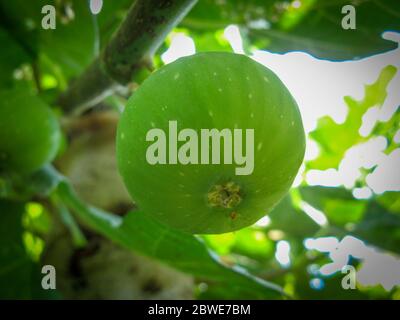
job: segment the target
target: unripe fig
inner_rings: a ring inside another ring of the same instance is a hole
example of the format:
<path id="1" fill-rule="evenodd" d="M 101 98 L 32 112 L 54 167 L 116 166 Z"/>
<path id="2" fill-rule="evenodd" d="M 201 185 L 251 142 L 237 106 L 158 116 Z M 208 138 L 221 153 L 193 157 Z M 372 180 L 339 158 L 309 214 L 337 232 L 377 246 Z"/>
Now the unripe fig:
<path id="1" fill-rule="evenodd" d="M 51 109 L 39 98 L 20 89 L 18 89 L 0 91 L 0 171 L 10 171 L 23 174 L 28 174 L 38 169 L 45 164 L 53 160 L 58 150 L 60 139 L 60 130 L 58 121 Z"/>
<path id="2" fill-rule="evenodd" d="M 288 191 L 302 162 L 305 150 L 305 136 L 301 118 L 296 102 L 280 79 L 269 69 L 245 56 L 231 53 L 209 52 L 182 58 L 161 68 L 149 77 L 130 98 L 120 120 L 117 135 L 117 153 L 119 169 L 128 190 L 140 209 L 167 225 L 187 232 L 200 234 L 229 232 L 251 225 L 268 213 Z"/>

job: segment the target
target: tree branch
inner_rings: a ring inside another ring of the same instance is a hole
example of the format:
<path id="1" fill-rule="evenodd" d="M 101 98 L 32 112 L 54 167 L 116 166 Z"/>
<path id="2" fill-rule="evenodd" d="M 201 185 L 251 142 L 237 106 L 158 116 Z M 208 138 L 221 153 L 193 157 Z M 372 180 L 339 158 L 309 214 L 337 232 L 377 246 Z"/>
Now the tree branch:
<path id="1" fill-rule="evenodd" d="M 178 24 L 198 0 L 136 0 L 129 10 L 127 16 L 115 34 L 99 56 L 78 79 L 74 81 L 67 91 L 59 97 L 58 104 L 67 112 L 80 112 L 95 105 L 122 85 L 126 85 L 141 68 L 146 66 L 149 60 L 171 30 Z"/>

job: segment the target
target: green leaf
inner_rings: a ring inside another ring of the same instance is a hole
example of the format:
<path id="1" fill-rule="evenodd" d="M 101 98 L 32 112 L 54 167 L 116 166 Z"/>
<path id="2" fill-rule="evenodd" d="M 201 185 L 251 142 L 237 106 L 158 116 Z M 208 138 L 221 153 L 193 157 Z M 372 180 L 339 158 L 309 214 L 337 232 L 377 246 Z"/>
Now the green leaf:
<path id="1" fill-rule="evenodd" d="M 213 235 L 205 235 L 203 236 L 208 246 L 221 255 L 226 255 L 231 253 L 238 254 L 254 259 L 264 261 L 271 258 L 274 253 L 274 243 L 267 236 L 262 228 L 250 227 L 233 232 Z"/>
<path id="2" fill-rule="evenodd" d="M 28 176 L 17 174 L 6 174 L 2 178 L 0 175 L 0 198 L 5 198 L 23 201 L 23 200 L 27 201 L 35 196 L 45 197 L 50 195 L 53 190 L 57 187 L 61 177 L 52 165 L 46 165 Z"/>
<path id="3" fill-rule="evenodd" d="M 345 234 L 351 234 L 380 248 L 388 250 L 396 253 L 400 253 L 400 216 L 390 212 L 380 205 L 373 199 L 364 201 L 353 199 L 351 192 L 342 188 L 314 187 L 302 187 L 300 191 L 303 200 L 325 213 L 333 227 L 327 228 L 326 232 L 341 237 Z M 350 229 L 347 228 L 350 221 L 352 224 Z M 337 235 L 335 230 L 339 226 Z"/>
<path id="4" fill-rule="evenodd" d="M 340 188 L 318 187 L 303 187 L 299 189 L 303 200 L 317 209 L 321 210 L 327 217 L 329 222 L 335 225 L 343 227 L 348 223 L 356 223 L 360 221 L 365 213 L 367 202 L 365 201 L 354 199 L 350 191 Z"/>
<path id="5" fill-rule="evenodd" d="M 400 217 L 400 192 L 385 192 L 385 193 L 379 196 L 378 195 L 377 201 L 384 207 L 391 212 L 398 214 Z"/>
<path id="6" fill-rule="evenodd" d="M 302 5 L 297 8 L 290 7 L 277 17 L 278 22 L 269 30 L 262 31 L 254 30 L 255 37 L 263 36 L 272 39 L 266 49 L 275 52 L 304 51 L 320 58 L 335 60 L 345 60 L 363 57 L 395 49 L 398 44 L 382 39 L 381 34 L 386 30 L 400 30 L 400 7 L 397 0 L 387 0 L 351 2 L 345 0 L 337 1 L 318 0 L 313 1 L 301 1 Z M 343 29 L 341 25 L 344 14 L 340 13 L 343 7 L 350 4 L 354 6 L 356 13 L 356 29 Z"/>
<path id="7" fill-rule="evenodd" d="M 70 187 L 65 181 L 59 185 L 58 194 L 65 204 L 75 211 L 79 218 L 101 234 L 127 248 L 159 260 L 182 271 L 203 279 L 223 284 L 230 287 L 232 291 L 237 293 L 237 298 L 244 297 L 257 299 L 276 298 L 281 298 L 283 294 L 280 287 L 252 276 L 242 269 L 223 265 L 216 254 L 209 251 L 202 241 L 198 237 L 169 228 L 140 212 L 131 212 L 124 219 L 85 205 L 78 200 Z"/>
<path id="8" fill-rule="evenodd" d="M 382 70 L 382 72 L 376 82 L 370 85 L 365 85 L 365 96 L 363 100 L 357 101 L 350 97 L 344 97 L 345 101 L 348 106 L 348 114 L 344 123 L 340 124 L 335 123 L 330 117 L 326 116 L 319 120 L 316 130 L 310 132 L 310 137 L 318 143 L 320 148 L 320 155 L 315 159 L 306 163 L 307 168 L 312 169 L 318 169 L 323 170 L 331 168 L 337 168 L 345 153 L 348 149 L 354 145 L 368 140 L 368 137 L 364 137 L 359 134 L 359 129 L 362 123 L 362 117 L 367 110 L 372 107 L 378 105 L 382 105 L 386 97 L 386 88 L 388 84 L 392 79 L 396 73 L 396 67 L 389 65 Z"/>
<path id="9" fill-rule="evenodd" d="M 51 290 L 49 291 L 43 290 L 40 285 L 42 276 L 39 270 L 39 266 L 31 260 L 25 249 L 22 239 L 23 232 L 22 221 L 22 215 L 25 209 L 25 203 L 4 200 L 0 200 L 0 241 L 1 245 L 0 250 L 0 299 L 31 299 L 52 298 L 56 297 L 56 293 Z"/>
<path id="10" fill-rule="evenodd" d="M 378 247 L 395 253 L 400 254 L 400 216 L 391 213 L 377 203 L 375 202 L 370 202 L 364 218 L 360 223 L 356 224 L 352 232 L 356 236 Z"/>
<path id="11" fill-rule="evenodd" d="M 293 205 L 292 200 L 290 195 L 288 195 L 275 207 L 269 215 L 271 222 L 266 230 L 279 230 L 292 237 L 302 238 L 314 235 L 318 231 L 320 227 L 310 218 L 301 210 L 297 208 Z"/>
<path id="12" fill-rule="evenodd" d="M 266 233 L 261 230 L 258 230 L 254 228 L 246 228 L 236 232 L 236 238 L 232 250 L 233 253 L 237 253 L 253 259 L 262 260 L 268 260 L 272 258 L 275 252 L 275 247 L 274 242 L 267 237 Z"/>
<path id="13" fill-rule="evenodd" d="M 75 77 L 87 67 L 99 53 L 100 49 L 106 44 L 113 32 L 123 19 L 127 10 L 131 4 L 132 0 L 110 1 L 105 1 L 101 11 L 97 16 L 92 15 L 89 8 L 89 1 L 74 0 L 68 1 L 54 1 L 39 0 L 33 1 L 15 0 L 13 1 L 0 1 L 0 18 L 6 17 L 4 24 L 8 32 L 12 32 L 21 44 L 28 48 L 28 51 L 38 55 L 42 64 L 46 61 L 47 65 L 54 63 L 54 70 L 48 70 L 56 73 L 61 71 L 63 76 L 68 79 Z M 44 5 L 53 5 L 56 10 L 56 28 L 44 30 L 41 25 L 44 15 L 40 12 Z"/>
<path id="14" fill-rule="evenodd" d="M 344 0 L 333 1 L 319 0 L 285 1 L 241 0 L 224 1 L 208 0 L 202 0 L 195 6 L 182 23 L 184 27 L 197 30 L 209 31 L 223 28 L 230 24 L 236 24 L 248 29 L 251 42 L 266 44 L 258 48 L 274 52 L 303 51 L 324 59 L 344 60 L 364 57 L 397 48 L 397 44 L 383 39 L 381 35 L 385 30 L 400 31 L 400 7 L 397 0 L 382 0 L 376 1 L 370 0 L 351 2 Z M 344 30 L 341 25 L 343 17 L 342 7 L 349 4 L 354 6 L 356 11 L 356 29 Z"/>
<path id="15" fill-rule="evenodd" d="M 390 154 L 395 149 L 400 147 L 400 143 L 394 141 L 394 138 L 396 134 L 400 129 L 400 107 L 398 107 L 396 111 L 392 116 L 387 122 L 381 122 L 383 121 L 378 122 L 373 130 L 372 134 L 375 135 L 382 135 L 386 137 L 388 141 L 388 146 L 386 150 L 385 151 L 386 154 Z"/>
<path id="16" fill-rule="evenodd" d="M 197 52 L 208 51 L 232 51 L 231 47 L 228 41 L 224 38 L 223 34 L 223 30 L 218 30 L 214 32 L 200 33 L 190 33 L 190 36 L 192 36 L 195 43 L 196 50 Z"/>
<path id="17" fill-rule="evenodd" d="M 2 48 L 0 51 L 0 70 L 1 68 L 0 77 L 0 86 L 7 86 L 11 85 L 12 81 L 13 72 L 24 62 L 30 61 L 29 57 L 24 50 L 4 29 L 0 27 L 0 43 L 2 44 Z"/>

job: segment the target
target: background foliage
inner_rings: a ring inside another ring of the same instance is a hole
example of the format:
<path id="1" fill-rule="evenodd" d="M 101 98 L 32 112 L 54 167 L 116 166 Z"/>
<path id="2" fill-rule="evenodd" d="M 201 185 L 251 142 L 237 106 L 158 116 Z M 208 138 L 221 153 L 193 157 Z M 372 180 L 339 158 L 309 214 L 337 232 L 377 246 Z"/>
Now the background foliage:
<path id="1" fill-rule="evenodd" d="M 351 236 L 398 259 L 400 254 L 400 192 L 388 191 L 362 199 L 354 197 L 354 189 L 368 186 L 366 177 L 377 168 L 366 168 L 354 186 L 329 187 L 309 185 L 305 179 L 288 194 L 263 223 L 230 234 L 201 236 L 193 236 L 171 230 L 138 212 L 131 212 L 123 217 L 110 214 L 81 201 L 64 178 L 51 167 L 47 167 L 29 177 L 17 177 L 11 182 L 4 177 L 0 177 L 0 298 L 61 298 L 60 293 L 40 290 L 41 255 L 47 246 L 44 235 L 51 229 L 51 216 L 45 207 L 48 201 L 59 204 L 58 209 L 78 246 L 85 246 L 85 240 L 75 220 L 122 246 L 176 268 L 195 277 L 197 288 L 195 292 L 197 298 L 240 298 L 279 299 L 287 297 L 303 299 L 330 299 L 381 298 L 400 299 L 400 289 L 395 286 L 384 287 L 381 281 L 367 287 L 360 284 L 356 290 L 343 290 L 341 286 L 342 273 L 338 270 L 327 277 L 317 271 L 319 267 L 329 263 L 333 256 L 306 246 L 307 240 L 334 236 L 339 241 Z M 381 37 L 383 31 L 400 29 L 400 6 L 397 0 L 367 1 L 353 2 L 357 9 L 357 30 L 340 29 L 341 9 L 348 1 L 332 1 L 312 0 L 292 1 L 234 0 L 230 1 L 200 0 L 172 33 L 181 32 L 192 38 L 198 51 L 233 51 L 230 43 L 224 36 L 224 29 L 231 24 L 238 25 L 246 54 L 262 49 L 274 52 L 304 51 L 318 58 L 334 60 L 351 60 L 395 49 L 398 45 Z M 41 28 L 41 7 L 49 1 L 0 1 L 0 88 L 23 89 L 38 95 L 63 117 L 56 99 L 85 69 L 98 55 L 126 15 L 132 0 L 104 1 L 100 15 L 91 15 L 87 1 L 54 1 L 57 11 L 57 29 L 49 31 Z M 400 142 L 394 137 L 400 128 L 399 108 L 388 121 L 378 121 L 367 137 L 358 133 L 368 109 L 385 104 L 388 86 L 398 71 L 394 66 L 386 66 L 374 83 L 366 85 L 363 99 L 344 97 L 348 112 L 345 122 L 338 124 L 328 116 L 320 118 L 316 127 L 308 136 L 317 143 L 320 151 L 318 157 L 306 162 L 303 177 L 311 170 L 338 169 L 348 150 L 354 146 L 382 136 L 387 140 L 386 155 L 397 151 Z M 162 55 L 171 44 L 171 33 L 153 57 L 154 69 L 163 65 Z M 276 255 L 280 246 L 290 244 L 289 264 L 280 263 Z M 116 94 L 106 100 L 108 108 L 121 108 L 127 96 Z M 322 223 L 309 214 L 309 207 L 322 213 L 326 220 Z M 144 70 L 131 81 L 137 86 L 150 73 Z M 360 269 L 365 261 L 349 256 L 350 263 Z M 375 259 L 377 269 L 384 267 Z M 69 146 L 66 142 L 59 155 Z"/>

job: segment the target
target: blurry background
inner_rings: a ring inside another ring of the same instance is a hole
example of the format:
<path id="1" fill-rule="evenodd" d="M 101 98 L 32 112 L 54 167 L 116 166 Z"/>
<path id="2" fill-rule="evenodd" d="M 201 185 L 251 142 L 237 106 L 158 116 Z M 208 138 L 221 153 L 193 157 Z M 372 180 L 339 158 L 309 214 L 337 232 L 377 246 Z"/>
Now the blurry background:
<path id="1" fill-rule="evenodd" d="M 86 212 L 72 205 L 71 212 L 48 191 L 49 176 L 31 177 L 23 181 L 30 191 L 7 193 L 4 178 L 0 179 L 0 298 L 44 298 L 203 299 L 282 298 L 287 295 L 297 299 L 400 299 L 400 73 L 400 3 L 395 0 L 336 1 L 308 0 L 283 1 L 267 0 L 200 0 L 162 42 L 152 58 L 137 70 L 129 81 L 80 113 L 71 117 L 59 98 L 99 55 L 127 14 L 133 0 L 103 1 L 13 1 L 1 0 L 0 5 L 0 88 L 32 91 L 56 110 L 65 133 L 55 167 L 69 178 L 77 193 L 87 206 Z M 287 86 L 299 104 L 307 136 L 307 148 L 305 160 L 289 194 L 270 214 L 251 227 L 223 235 L 191 236 L 173 231 L 143 217 L 126 214 L 134 207 L 119 178 L 114 157 L 114 138 L 118 116 L 129 96 L 152 71 L 183 56 L 202 51 L 229 51 L 248 55 L 273 70 Z M 57 290 L 41 290 L 41 269 L 44 264 L 55 265 L 57 272 Z M 44 30 L 41 26 L 43 5 L 51 3 L 56 9 L 57 24 L 55 30 Z M 356 30 L 344 30 L 341 25 L 343 17 L 342 8 L 349 3 L 356 9 Z M 341 271 L 346 264 L 356 267 L 357 289 L 344 290 L 342 281 L 346 274 Z M 84 219 L 93 212 L 89 204 L 114 213 L 117 224 L 106 224 L 99 216 Z"/>

